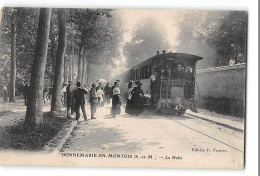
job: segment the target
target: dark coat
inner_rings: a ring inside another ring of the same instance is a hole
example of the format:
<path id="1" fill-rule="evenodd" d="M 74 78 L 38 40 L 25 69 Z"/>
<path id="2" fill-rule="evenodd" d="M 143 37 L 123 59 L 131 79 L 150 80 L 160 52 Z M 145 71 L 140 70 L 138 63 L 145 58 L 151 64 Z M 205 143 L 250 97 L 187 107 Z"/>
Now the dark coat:
<path id="1" fill-rule="evenodd" d="M 73 94 L 73 89 L 72 85 L 69 85 L 66 87 L 67 99 L 72 98 Z"/>
<path id="2" fill-rule="evenodd" d="M 183 71 L 178 71 L 178 69 L 175 73 L 174 71 L 173 78 L 176 79 L 183 80 L 185 77 L 185 75 Z"/>
<path id="3" fill-rule="evenodd" d="M 186 81 L 195 81 L 194 75 L 190 72 L 187 72 L 185 78 L 186 76 Z"/>
<path id="4" fill-rule="evenodd" d="M 111 87 L 108 85 L 107 84 L 104 88 L 104 94 L 106 94 L 110 95 L 111 93 Z"/>
<path id="5" fill-rule="evenodd" d="M 142 89 L 138 87 L 136 87 L 131 91 L 132 97 L 132 99 L 131 99 L 134 103 L 136 106 L 140 106 L 141 105 L 142 107 L 143 103 L 143 96 L 144 94 Z"/>
<path id="6" fill-rule="evenodd" d="M 78 88 L 74 91 L 73 96 L 74 100 L 75 98 L 75 104 L 85 104 L 85 99 L 84 94 L 85 94 L 89 93 L 84 89 L 80 88 Z"/>
<path id="7" fill-rule="evenodd" d="M 96 90 L 96 86 L 94 89 L 93 87 L 90 91 L 90 100 L 89 100 L 91 104 L 95 104 L 98 103 L 98 99 Z"/>
<path id="8" fill-rule="evenodd" d="M 144 108 L 144 100 L 143 95 L 144 95 L 143 91 L 140 87 L 136 87 L 131 91 L 132 95 L 132 99 L 131 100 L 133 104 L 133 108 L 132 106 L 133 112 L 137 113 L 135 114 L 138 115 L 143 112 Z"/>

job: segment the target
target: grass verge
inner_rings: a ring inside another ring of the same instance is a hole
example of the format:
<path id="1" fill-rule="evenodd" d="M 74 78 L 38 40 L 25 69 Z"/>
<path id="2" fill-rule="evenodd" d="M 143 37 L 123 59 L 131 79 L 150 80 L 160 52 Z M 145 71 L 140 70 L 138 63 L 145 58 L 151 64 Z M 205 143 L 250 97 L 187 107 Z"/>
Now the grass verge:
<path id="1" fill-rule="evenodd" d="M 62 117 L 52 117 L 49 112 L 45 112 L 44 114 L 43 112 L 43 124 L 34 128 L 35 129 L 30 129 L 26 126 L 24 125 L 24 121 L 20 121 L 20 122 L 11 126 L 7 126 L 2 129 L 1 128 L 0 139 L 0 149 L 13 149 L 20 150 L 39 151 L 44 147 L 46 143 L 52 139 L 64 126 L 68 121 L 66 118 Z"/>

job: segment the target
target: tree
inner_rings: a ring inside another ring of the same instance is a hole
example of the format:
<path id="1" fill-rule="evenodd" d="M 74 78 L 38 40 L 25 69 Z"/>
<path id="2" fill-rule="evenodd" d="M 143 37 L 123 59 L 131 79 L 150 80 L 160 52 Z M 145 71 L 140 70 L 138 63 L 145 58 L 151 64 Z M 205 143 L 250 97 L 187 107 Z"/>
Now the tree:
<path id="1" fill-rule="evenodd" d="M 11 32 L 11 69 L 10 86 L 10 97 L 9 101 L 11 102 L 15 102 L 15 94 L 16 72 L 16 31 L 15 12 L 12 15 Z"/>
<path id="2" fill-rule="evenodd" d="M 15 94 L 17 95 L 21 94 L 24 83 L 29 83 L 30 77 L 31 65 L 32 65 L 35 46 L 39 9 L 29 8 L 14 8 L 6 7 L 1 9 L 2 15 L 1 21 L 0 42 L 0 54 L 2 59 L 0 59 L 1 65 L 5 65 L 3 66 L 0 72 L 1 85 L 6 85 L 10 82 L 11 78 L 10 74 L 11 70 L 10 62 L 6 62 L 7 57 L 10 61 L 11 53 L 11 31 L 12 17 L 16 20 L 12 23 L 15 24 L 16 30 L 15 35 L 16 33 L 16 60 L 16 64 L 12 66 L 16 66 L 15 81 Z"/>
<path id="3" fill-rule="evenodd" d="M 31 127 L 33 127 L 36 125 L 42 124 L 43 120 L 42 115 L 42 99 L 43 91 L 44 77 L 46 61 L 48 45 L 49 32 L 50 26 L 51 9 L 47 8 L 41 8 L 40 10 L 37 35 L 36 44 L 36 45 L 33 64 L 32 67 L 30 85 L 30 95 L 28 98 L 28 103 L 26 112 L 25 123 Z"/>
<path id="4" fill-rule="evenodd" d="M 61 99 L 62 81 L 64 69 L 64 58 L 66 47 L 66 16 L 65 9 L 58 9 L 59 29 L 58 45 L 56 59 L 55 73 L 54 77 L 53 92 L 51 106 L 51 111 L 59 111 L 61 107 Z"/>
<path id="5" fill-rule="evenodd" d="M 205 68 L 219 66 L 228 64 L 230 58 L 234 58 L 236 61 L 239 57 L 240 62 L 244 62 L 246 54 L 247 19 L 247 15 L 245 12 L 221 11 L 194 11 L 181 14 L 181 16 L 178 24 L 180 29 L 179 38 L 179 45 L 177 48 L 177 52 L 183 52 L 198 55 L 203 57 L 204 59 L 198 63 L 198 68 Z"/>
<path id="6" fill-rule="evenodd" d="M 207 38 L 207 42 L 216 49 L 216 50 L 220 57 L 219 63 L 220 65 L 224 65 L 228 64 L 229 58 L 233 58 L 237 64 L 238 60 L 240 62 L 245 62 L 246 58 L 247 50 L 247 13 L 245 12 L 238 11 L 236 12 L 230 12 L 222 18 L 219 18 L 219 28 L 213 32 L 209 32 L 210 37 Z"/>
<path id="7" fill-rule="evenodd" d="M 143 61 L 156 54 L 156 50 L 157 51 L 167 50 L 170 46 L 169 42 L 168 41 L 166 31 L 162 28 L 157 26 L 160 26 L 158 22 L 151 18 L 138 22 L 140 23 L 136 25 L 134 31 L 133 29 L 132 37 L 131 41 L 126 43 L 123 50 L 124 50 L 124 54 L 127 58 L 128 65 L 129 67 L 134 66 L 134 65 Z"/>

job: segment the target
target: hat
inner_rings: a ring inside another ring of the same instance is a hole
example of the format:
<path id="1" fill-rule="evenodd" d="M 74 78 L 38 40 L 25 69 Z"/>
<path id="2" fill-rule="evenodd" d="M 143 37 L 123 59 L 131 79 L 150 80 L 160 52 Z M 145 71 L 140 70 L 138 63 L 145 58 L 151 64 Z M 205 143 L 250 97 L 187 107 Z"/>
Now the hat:
<path id="1" fill-rule="evenodd" d="M 191 67 L 187 67 L 187 69 L 191 69 Z"/>
<path id="2" fill-rule="evenodd" d="M 138 86 L 139 86 L 143 85 L 141 81 L 137 81 L 134 83 Z"/>
<path id="3" fill-rule="evenodd" d="M 82 85 L 80 84 L 82 83 L 78 82 L 76 83 L 77 87 L 80 87 Z"/>
<path id="4" fill-rule="evenodd" d="M 183 66 L 179 64 L 178 66 L 177 64 L 177 67 L 181 67 Z"/>

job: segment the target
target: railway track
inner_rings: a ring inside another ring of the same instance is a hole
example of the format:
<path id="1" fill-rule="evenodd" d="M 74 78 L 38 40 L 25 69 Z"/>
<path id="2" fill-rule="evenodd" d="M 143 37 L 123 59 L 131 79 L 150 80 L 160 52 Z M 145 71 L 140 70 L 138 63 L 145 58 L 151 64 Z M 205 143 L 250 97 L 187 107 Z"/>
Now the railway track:
<path id="1" fill-rule="evenodd" d="M 184 127 L 196 132 L 218 142 L 231 148 L 242 153 L 244 153 L 245 152 L 240 149 L 238 149 L 238 148 L 231 145 L 226 142 L 222 141 L 222 140 L 215 137 L 211 136 L 200 130 L 194 128 L 179 121 L 180 120 L 175 120 L 174 117 L 167 116 L 163 116 L 165 117 L 172 121 L 173 121 L 178 124 L 183 126 Z M 195 123 L 205 126 L 209 128 L 212 126 L 204 122 L 207 122 L 205 121 L 203 122 L 197 118 L 184 114 L 186 115 L 180 116 L 175 116 L 175 117 L 184 118 L 182 117 L 187 118 L 191 120 Z M 238 138 L 242 140 L 243 140 L 243 138 L 237 135 L 221 130 L 218 130 L 222 133 L 224 133 Z"/>

